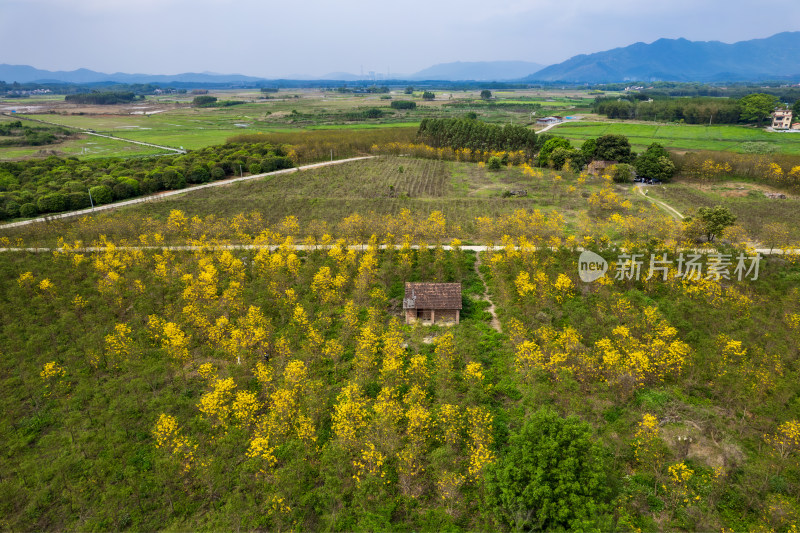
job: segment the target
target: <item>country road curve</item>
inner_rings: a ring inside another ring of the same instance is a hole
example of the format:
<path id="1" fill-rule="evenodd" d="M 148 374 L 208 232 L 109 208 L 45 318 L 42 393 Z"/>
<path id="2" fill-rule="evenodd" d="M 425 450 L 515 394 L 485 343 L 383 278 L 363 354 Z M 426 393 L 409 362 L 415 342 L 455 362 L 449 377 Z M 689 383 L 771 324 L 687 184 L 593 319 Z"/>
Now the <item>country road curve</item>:
<path id="1" fill-rule="evenodd" d="M 572 118 L 572 119 L 561 121 L 563 122 L 557 122 L 546 126 L 540 130 L 536 131 L 536 135 L 546 132 L 551 129 L 557 126 L 567 123 L 575 122 L 581 120 L 581 118 Z"/>
<path id="2" fill-rule="evenodd" d="M 46 222 L 61 219 L 92 214 L 96 212 L 114 209 L 142 203 L 157 201 L 169 197 L 193 192 L 199 190 L 219 186 L 223 186 L 238 182 L 284 174 L 356 161 L 374 158 L 378 156 L 362 156 L 347 159 L 328 161 L 265 173 L 213 182 L 177 190 L 159 193 L 129 200 L 66 213 L 0 225 L 0 230 L 28 225 L 39 222 Z"/>

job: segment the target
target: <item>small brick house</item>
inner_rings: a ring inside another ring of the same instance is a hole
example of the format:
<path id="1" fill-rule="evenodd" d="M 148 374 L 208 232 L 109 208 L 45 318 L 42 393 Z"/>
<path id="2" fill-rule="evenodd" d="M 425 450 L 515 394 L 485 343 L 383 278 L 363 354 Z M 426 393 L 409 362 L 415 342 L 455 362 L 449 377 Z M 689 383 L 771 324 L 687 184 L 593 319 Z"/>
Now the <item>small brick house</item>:
<path id="1" fill-rule="evenodd" d="M 403 301 L 403 307 L 406 324 L 412 324 L 420 321 L 425 324 L 459 323 L 462 306 L 461 283 L 414 283 L 406 282 L 405 287 L 405 295 Z"/>

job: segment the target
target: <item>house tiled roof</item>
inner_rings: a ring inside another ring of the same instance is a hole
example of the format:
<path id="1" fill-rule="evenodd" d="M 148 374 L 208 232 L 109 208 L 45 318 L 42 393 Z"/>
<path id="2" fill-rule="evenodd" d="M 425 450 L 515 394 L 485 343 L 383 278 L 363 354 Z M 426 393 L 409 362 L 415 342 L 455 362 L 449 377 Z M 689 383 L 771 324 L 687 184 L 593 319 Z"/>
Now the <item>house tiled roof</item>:
<path id="1" fill-rule="evenodd" d="M 462 309 L 461 287 L 461 283 L 413 283 L 407 282 L 405 285 L 405 295 L 403 303 L 403 309 L 431 309 L 435 310 L 446 309 Z"/>

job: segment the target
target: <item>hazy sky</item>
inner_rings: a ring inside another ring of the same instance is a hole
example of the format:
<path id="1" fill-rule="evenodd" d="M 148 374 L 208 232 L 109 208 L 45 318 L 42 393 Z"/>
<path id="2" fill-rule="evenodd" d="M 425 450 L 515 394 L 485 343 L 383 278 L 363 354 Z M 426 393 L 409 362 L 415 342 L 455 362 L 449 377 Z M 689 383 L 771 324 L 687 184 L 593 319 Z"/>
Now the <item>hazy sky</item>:
<path id="1" fill-rule="evenodd" d="M 524 60 L 547 64 L 557 63 L 579 53 L 589 53 L 665 37 L 730 42 L 767 37 L 779 32 L 800 30 L 800 1 L 796 0 L 537 0 L 407 0 L 400 2 L 345 0 L 47 0 L 0 0 L 0 63 L 27 64 L 47 70 L 71 70 L 83 67 L 104 72 L 163 74 L 206 71 L 272 77 L 300 74 L 321 75 L 336 71 L 352 72 L 412 73 L 437 63 L 456 61 Z"/>

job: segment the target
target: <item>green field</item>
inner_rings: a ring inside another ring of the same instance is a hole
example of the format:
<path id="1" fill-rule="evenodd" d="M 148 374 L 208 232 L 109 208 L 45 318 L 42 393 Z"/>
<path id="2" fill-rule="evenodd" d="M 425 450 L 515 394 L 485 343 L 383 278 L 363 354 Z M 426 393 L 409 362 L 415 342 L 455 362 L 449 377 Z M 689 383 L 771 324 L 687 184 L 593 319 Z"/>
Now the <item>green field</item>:
<path id="1" fill-rule="evenodd" d="M 800 134 L 782 133 L 775 133 L 749 127 L 725 125 L 711 126 L 669 124 L 647 124 L 612 122 L 577 122 L 563 124 L 551 129 L 550 133 L 581 142 L 589 138 L 594 138 L 607 134 L 625 135 L 636 150 L 643 150 L 653 142 L 657 142 L 670 149 L 677 150 L 708 150 L 742 152 L 748 147 L 742 143 L 765 143 L 774 153 L 789 154 L 800 154 Z"/>
<path id="2" fill-rule="evenodd" d="M 77 157 L 84 159 L 149 155 L 172 153 L 156 148 L 138 145 L 95 136 L 82 136 L 83 138 L 74 139 L 52 145 L 29 147 L 0 147 L 0 160 L 10 160 L 55 155 L 62 157 Z"/>
<path id="3" fill-rule="evenodd" d="M 476 112 L 481 120 L 497 124 L 516 123 L 532 123 L 533 117 L 524 109 L 496 107 L 492 103 L 516 105 L 541 104 L 539 115 L 561 113 L 572 107 L 585 108 L 592 100 L 581 93 L 533 90 L 521 91 L 496 91 L 491 102 L 480 100 L 478 91 L 436 91 L 438 97 L 432 101 L 422 101 L 420 91 L 410 96 L 394 90 L 390 95 L 338 93 L 318 90 L 292 90 L 271 94 L 266 98 L 257 90 L 228 90 L 209 93 L 222 101 L 239 101 L 244 103 L 227 107 L 191 108 L 192 95 L 172 95 L 148 96 L 146 100 L 129 105 L 75 107 L 59 103 L 59 99 L 32 99 L 20 108 L 20 116 L 72 127 L 89 129 L 123 138 L 168 146 L 195 149 L 224 142 L 228 138 L 237 134 L 306 129 L 369 129 L 416 126 L 425 117 L 459 117 L 470 111 Z M 418 102 L 415 110 L 395 110 L 390 107 L 392 100 L 410 100 Z M 381 118 L 363 119 L 355 115 L 376 107 L 385 113 Z M 54 149 L 78 157 L 82 148 L 67 147 Z M 33 151 L 14 151 L 4 157 L 15 158 L 37 154 Z M 124 155 L 133 149 L 122 146 L 119 151 L 103 150 L 109 155 Z"/>

